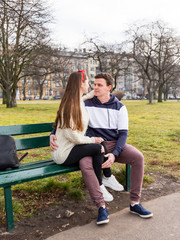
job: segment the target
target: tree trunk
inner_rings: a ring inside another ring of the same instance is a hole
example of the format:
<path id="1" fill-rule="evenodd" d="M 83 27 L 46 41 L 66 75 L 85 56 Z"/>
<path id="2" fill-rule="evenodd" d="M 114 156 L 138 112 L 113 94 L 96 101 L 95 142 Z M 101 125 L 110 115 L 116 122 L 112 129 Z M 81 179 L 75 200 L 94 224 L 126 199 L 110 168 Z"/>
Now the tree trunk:
<path id="1" fill-rule="evenodd" d="M 16 89 L 13 89 L 12 93 L 11 91 L 6 92 L 6 97 L 7 95 L 6 101 L 7 99 L 6 106 L 8 108 L 10 108 L 17 107 L 16 96 Z"/>
<path id="2" fill-rule="evenodd" d="M 26 88 L 24 84 L 23 87 L 23 100 L 26 100 Z"/>
<path id="3" fill-rule="evenodd" d="M 7 98 L 6 93 L 3 89 L 3 99 L 2 104 L 6 104 L 7 102 Z"/>
<path id="4" fill-rule="evenodd" d="M 148 86 L 147 87 L 149 98 L 149 104 L 152 104 L 153 103 L 153 99 L 154 91 L 152 87 L 153 82 L 151 81 L 150 81 Z"/>
<path id="5" fill-rule="evenodd" d="M 63 87 L 62 85 L 63 89 L 65 89 L 67 81 L 67 77 L 65 76 L 63 76 L 62 83 Z"/>
<path id="6" fill-rule="evenodd" d="M 158 102 L 162 102 L 162 96 L 163 90 L 163 86 L 159 86 L 158 93 Z"/>
<path id="7" fill-rule="evenodd" d="M 168 92 L 166 91 L 164 91 L 164 101 L 167 101 L 168 96 Z"/>
<path id="8" fill-rule="evenodd" d="M 149 98 L 149 104 L 152 104 L 153 102 L 153 92 L 149 91 L 148 90 Z"/>
<path id="9" fill-rule="evenodd" d="M 114 86 L 112 90 L 113 92 L 116 88 L 117 84 L 117 77 L 115 75 L 114 80 Z"/>
<path id="10" fill-rule="evenodd" d="M 43 85 L 41 83 L 39 86 L 39 91 L 40 99 L 42 99 L 43 93 Z"/>

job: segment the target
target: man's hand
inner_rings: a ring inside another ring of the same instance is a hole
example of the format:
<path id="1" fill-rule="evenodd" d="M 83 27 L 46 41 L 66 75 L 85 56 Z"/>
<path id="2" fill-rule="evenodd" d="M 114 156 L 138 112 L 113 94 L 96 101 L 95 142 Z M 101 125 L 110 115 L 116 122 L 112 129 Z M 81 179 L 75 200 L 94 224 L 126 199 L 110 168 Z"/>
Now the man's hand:
<path id="1" fill-rule="evenodd" d="M 52 134 L 51 136 L 50 134 L 50 147 L 51 151 L 53 151 L 57 150 L 58 146 L 55 142 L 57 140 L 56 136 Z"/>
<path id="2" fill-rule="evenodd" d="M 109 158 L 102 164 L 102 168 L 110 168 L 114 162 L 115 160 L 115 156 L 111 153 L 109 153 L 103 156 Z"/>

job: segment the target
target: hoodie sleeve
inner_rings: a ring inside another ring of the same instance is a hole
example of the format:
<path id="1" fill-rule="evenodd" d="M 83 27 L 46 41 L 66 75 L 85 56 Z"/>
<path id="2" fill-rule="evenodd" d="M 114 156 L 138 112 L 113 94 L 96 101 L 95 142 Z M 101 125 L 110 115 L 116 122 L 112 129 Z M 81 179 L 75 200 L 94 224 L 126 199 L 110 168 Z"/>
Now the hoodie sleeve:
<path id="1" fill-rule="evenodd" d="M 125 106 L 121 107 L 123 108 L 120 108 L 118 115 L 118 137 L 116 145 L 112 153 L 117 157 L 120 153 L 121 152 L 122 152 L 126 143 L 128 135 L 128 114 L 127 110 Z"/>
<path id="2" fill-rule="evenodd" d="M 117 141 L 116 145 L 112 153 L 116 156 L 114 157 L 118 157 L 119 155 L 123 150 L 127 140 L 128 134 L 128 130 L 120 130 L 119 132 L 118 130 L 119 136 L 119 137 Z"/>
<path id="3" fill-rule="evenodd" d="M 55 135 L 56 131 L 56 129 L 53 129 L 50 135 Z"/>

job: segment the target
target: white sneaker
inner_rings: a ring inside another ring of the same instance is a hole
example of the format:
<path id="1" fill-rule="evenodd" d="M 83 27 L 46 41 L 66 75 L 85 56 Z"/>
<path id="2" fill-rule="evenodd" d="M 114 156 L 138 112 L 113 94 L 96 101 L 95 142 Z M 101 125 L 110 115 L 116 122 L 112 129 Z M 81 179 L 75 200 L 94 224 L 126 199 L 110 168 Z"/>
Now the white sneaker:
<path id="1" fill-rule="evenodd" d="M 113 196 L 109 193 L 103 184 L 100 186 L 100 189 L 103 195 L 104 201 L 109 202 L 113 200 Z"/>
<path id="2" fill-rule="evenodd" d="M 116 179 L 114 175 L 111 175 L 111 177 L 107 177 L 103 176 L 102 181 L 102 182 L 104 185 L 105 186 L 110 188 L 116 191 L 123 191 L 124 189 L 124 188 Z"/>

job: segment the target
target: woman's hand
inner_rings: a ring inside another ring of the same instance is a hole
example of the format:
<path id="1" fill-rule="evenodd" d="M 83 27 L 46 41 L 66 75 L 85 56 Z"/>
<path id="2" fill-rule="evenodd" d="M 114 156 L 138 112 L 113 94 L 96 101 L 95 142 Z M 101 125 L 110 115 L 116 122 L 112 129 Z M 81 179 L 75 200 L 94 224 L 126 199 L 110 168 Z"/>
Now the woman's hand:
<path id="1" fill-rule="evenodd" d="M 95 139 L 95 143 L 99 143 L 99 144 L 104 141 L 104 139 L 100 137 L 94 137 Z"/>

